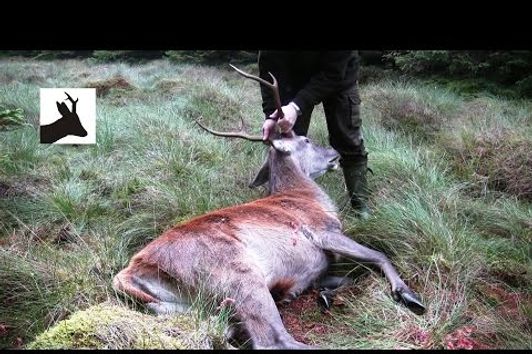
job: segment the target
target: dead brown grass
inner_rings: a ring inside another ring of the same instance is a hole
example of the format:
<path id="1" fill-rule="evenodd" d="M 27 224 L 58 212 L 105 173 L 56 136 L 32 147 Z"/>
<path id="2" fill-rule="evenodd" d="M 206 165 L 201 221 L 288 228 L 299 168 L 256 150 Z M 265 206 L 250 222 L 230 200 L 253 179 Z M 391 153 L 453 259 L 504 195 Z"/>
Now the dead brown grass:
<path id="1" fill-rule="evenodd" d="M 186 88 L 186 84 L 178 80 L 164 79 L 163 79 L 154 84 L 154 89 L 159 93 L 176 93 L 184 91 Z"/>
<path id="2" fill-rule="evenodd" d="M 92 88 L 96 88 L 96 92 L 97 96 L 101 97 L 106 95 L 110 93 L 112 89 L 127 90 L 137 90 L 137 87 L 132 84 L 124 77 L 120 75 L 116 75 L 106 79 L 102 80 L 90 81 L 85 84 L 85 87 Z"/>
<path id="3" fill-rule="evenodd" d="M 471 135 L 462 136 L 462 143 L 449 146 L 449 150 L 455 154 L 454 164 L 456 169 L 473 177 L 479 184 L 493 190 L 511 194 L 520 199 L 530 201 L 532 200 L 532 141 L 527 140 L 517 132 L 500 128 L 494 128 Z"/>
<path id="4" fill-rule="evenodd" d="M 442 125 L 445 120 L 441 112 L 423 102 L 412 97 L 395 94 L 391 92 L 382 92 L 379 96 L 374 98 L 373 105 L 380 111 L 381 117 L 381 124 L 386 129 L 424 138 L 429 138 L 434 136 L 442 129 Z"/>

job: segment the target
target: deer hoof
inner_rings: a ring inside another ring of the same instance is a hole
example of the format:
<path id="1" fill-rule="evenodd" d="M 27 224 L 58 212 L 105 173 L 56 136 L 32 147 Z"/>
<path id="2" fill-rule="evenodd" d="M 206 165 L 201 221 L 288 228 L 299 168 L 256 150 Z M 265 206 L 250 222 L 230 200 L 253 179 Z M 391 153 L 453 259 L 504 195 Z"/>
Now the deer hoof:
<path id="1" fill-rule="evenodd" d="M 336 293 L 332 290 L 321 288 L 317 299 L 318 305 L 321 310 L 322 311 L 326 311 L 330 309 L 332 305 L 335 294 Z"/>
<path id="2" fill-rule="evenodd" d="M 426 307 L 422 304 L 420 299 L 416 294 L 409 290 L 400 289 L 393 293 L 394 299 L 403 303 L 407 308 L 413 312 L 418 315 L 422 315 L 426 312 Z"/>

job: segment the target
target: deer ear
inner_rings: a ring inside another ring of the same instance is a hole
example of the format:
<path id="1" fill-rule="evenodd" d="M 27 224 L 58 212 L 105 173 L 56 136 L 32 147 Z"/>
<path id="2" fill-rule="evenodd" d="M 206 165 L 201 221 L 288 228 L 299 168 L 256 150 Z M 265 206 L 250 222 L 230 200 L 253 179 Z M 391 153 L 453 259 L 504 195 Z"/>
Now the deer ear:
<path id="1" fill-rule="evenodd" d="M 250 188 L 255 188 L 267 182 L 268 182 L 270 173 L 268 158 L 266 158 L 266 160 L 263 164 L 261 168 L 254 179 L 249 185 Z"/>
<path id="2" fill-rule="evenodd" d="M 62 102 L 60 103 L 56 101 L 56 103 L 58 110 L 62 116 L 69 115 L 67 114 L 71 113 L 66 104 Z"/>
<path id="3" fill-rule="evenodd" d="M 289 144 L 288 144 L 281 139 L 276 139 L 278 140 L 272 140 L 271 143 L 272 147 L 276 150 L 283 153 L 290 153 L 291 151 Z"/>

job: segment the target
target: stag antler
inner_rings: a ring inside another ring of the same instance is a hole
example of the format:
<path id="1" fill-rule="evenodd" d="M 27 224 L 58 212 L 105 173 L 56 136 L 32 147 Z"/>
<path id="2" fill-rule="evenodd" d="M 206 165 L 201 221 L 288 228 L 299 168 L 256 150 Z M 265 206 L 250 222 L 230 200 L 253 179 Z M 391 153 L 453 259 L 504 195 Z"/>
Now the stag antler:
<path id="1" fill-rule="evenodd" d="M 213 135 L 225 137 L 236 137 L 245 139 L 251 141 L 263 141 L 261 136 L 257 136 L 251 135 L 248 134 L 243 131 L 244 121 L 242 117 L 240 117 L 242 125 L 241 124 L 241 128 L 239 131 L 223 132 L 213 130 L 205 126 L 198 120 L 196 120 L 196 123 L 202 128 Z"/>
<path id="2" fill-rule="evenodd" d="M 72 104 L 72 113 L 76 113 L 76 105 L 79 99 L 78 97 L 76 100 L 73 100 L 71 96 L 66 92 L 63 92 L 66 94 L 67 98 Z"/>
<path id="3" fill-rule="evenodd" d="M 281 103 L 279 93 L 278 83 L 276 79 L 273 74 L 269 73 L 273 80 L 273 83 L 269 83 L 269 82 L 257 76 L 252 75 L 245 72 L 239 69 L 231 64 L 228 64 L 235 70 L 244 77 L 252 79 L 261 83 L 272 89 L 276 106 L 279 113 L 279 117 L 280 119 L 284 117 L 281 107 Z M 197 120 L 195 120 L 198 125 L 205 130 L 210 133 L 217 136 L 228 137 L 236 137 L 245 139 L 251 141 L 263 141 L 262 137 L 248 134 L 243 131 L 244 121 L 242 117 L 240 117 L 242 125 L 239 131 L 222 132 L 213 130 L 207 127 L 202 124 Z"/>
<path id="4" fill-rule="evenodd" d="M 78 102 L 79 98 L 78 98 L 75 100 L 72 99 L 70 95 L 66 92 L 64 92 L 66 95 L 68 100 L 70 100 L 73 104 Z"/>
<path id="5" fill-rule="evenodd" d="M 280 97 L 278 83 L 276 79 L 272 73 L 268 71 L 268 74 L 273 78 L 273 83 L 269 83 L 269 82 L 257 76 L 252 75 L 241 70 L 231 64 L 228 64 L 235 70 L 244 77 L 252 79 L 259 82 L 272 89 L 274 97 L 275 104 L 278 114 L 279 119 L 282 119 L 284 116 L 284 114 L 281 107 L 282 107 Z"/>

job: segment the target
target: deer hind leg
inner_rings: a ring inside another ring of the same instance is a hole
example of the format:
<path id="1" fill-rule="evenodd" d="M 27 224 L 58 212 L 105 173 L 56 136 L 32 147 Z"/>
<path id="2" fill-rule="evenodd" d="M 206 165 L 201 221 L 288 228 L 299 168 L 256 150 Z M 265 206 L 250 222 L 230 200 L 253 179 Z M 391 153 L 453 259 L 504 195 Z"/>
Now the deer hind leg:
<path id="1" fill-rule="evenodd" d="M 145 304 L 147 308 L 158 314 L 179 313 L 186 312 L 190 307 L 191 302 L 188 296 L 185 296 L 173 283 L 171 278 L 167 275 L 154 267 L 148 267 L 136 272 L 128 267 L 116 275 L 113 281 L 113 287 L 114 289 L 125 293 Z"/>
<path id="2" fill-rule="evenodd" d="M 251 345 L 255 349 L 301 349 L 311 347 L 297 341 L 289 334 L 285 328 L 278 310 L 264 278 L 259 270 L 249 266 L 242 266 L 239 274 L 235 274 L 226 278 L 221 285 L 224 290 L 224 296 L 232 298 L 236 318 L 251 341 Z M 229 270 L 224 274 L 232 274 Z"/>
<path id="3" fill-rule="evenodd" d="M 386 277 L 391 284 L 392 290 L 392 295 L 394 300 L 403 302 L 410 310 L 417 314 L 423 314 L 426 309 L 416 294 L 405 284 L 388 258 L 382 253 L 364 246 L 358 243 L 346 236 L 340 233 L 328 233 L 318 241 L 324 249 L 333 252 L 340 254 L 345 257 L 352 258 L 360 262 L 367 262 L 377 265 L 384 273 Z M 315 242 L 319 239 L 314 238 Z"/>

